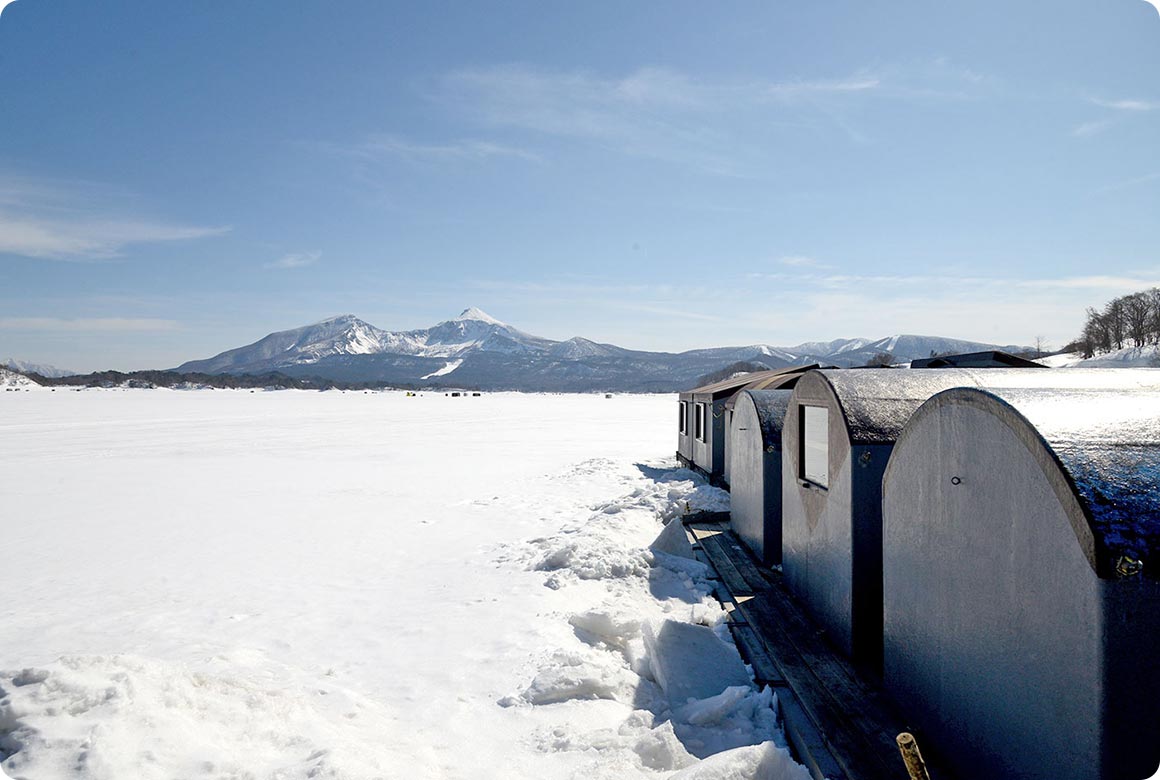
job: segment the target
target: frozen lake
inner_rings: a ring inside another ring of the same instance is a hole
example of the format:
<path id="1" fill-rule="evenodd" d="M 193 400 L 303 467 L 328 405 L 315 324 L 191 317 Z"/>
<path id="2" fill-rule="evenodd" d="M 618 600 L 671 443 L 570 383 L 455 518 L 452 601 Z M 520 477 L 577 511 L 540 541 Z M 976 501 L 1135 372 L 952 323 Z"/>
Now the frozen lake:
<path id="1" fill-rule="evenodd" d="M 34 778 L 315 777 L 661 777 L 687 766 L 709 778 L 760 765 L 763 777 L 798 776 L 769 744 L 699 762 L 697 757 L 772 738 L 769 703 L 752 691 L 686 723 L 669 715 L 649 672 L 640 622 L 666 618 L 714 626 L 721 614 L 696 566 L 658 566 L 645 548 L 662 529 L 661 518 L 685 507 L 720 505 L 724 495 L 674 468 L 674 401 L 670 396 L 490 395 L 454 399 L 441 394 L 208 391 L 41 391 L 0 395 L 0 492 L 5 557 L 0 572 L 0 757 L 9 776 Z"/>

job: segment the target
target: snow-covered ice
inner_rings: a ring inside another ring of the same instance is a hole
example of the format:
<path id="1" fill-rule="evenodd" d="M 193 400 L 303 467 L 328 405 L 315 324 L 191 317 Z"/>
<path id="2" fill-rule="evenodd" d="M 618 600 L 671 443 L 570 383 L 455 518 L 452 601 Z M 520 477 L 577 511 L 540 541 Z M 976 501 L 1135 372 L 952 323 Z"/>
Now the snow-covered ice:
<path id="1" fill-rule="evenodd" d="M 672 397 L 500 395 L 467 398 L 389 393 L 106 390 L 0 394 L 0 526 L 5 544 L 0 572 L 0 766 L 12 778 L 571 778 L 805 778 L 783 748 L 773 695 L 731 679 L 673 707 L 654 676 L 659 667 L 671 678 L 694 671 L 677 657 L 651 657 L 646 639 L 673 624 L 696 624 L 718 652 L 735 653 L 700 562 L 648 549 L 666 522 L 689 510 L 728 508 L 728 498 L 667 458 L 673 447 Z"/>

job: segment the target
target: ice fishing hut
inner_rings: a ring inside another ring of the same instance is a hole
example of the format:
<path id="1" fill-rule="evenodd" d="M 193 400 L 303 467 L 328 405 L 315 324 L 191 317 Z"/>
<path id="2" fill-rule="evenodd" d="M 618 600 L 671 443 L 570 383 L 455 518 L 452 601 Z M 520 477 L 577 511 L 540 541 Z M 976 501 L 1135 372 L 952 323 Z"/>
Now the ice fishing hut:
<path id="1" fill-rule="evenodd" d="M 785 368 L 744 374 L 684 392 L 679 395 L 679 416 L 678 459 L 706 475 L 715 485 L 724 482 L 726 435 L 728 428 L 728 420 L 725 407 L 728 400 L 742 388 L 755 383 L 770 382 L 774 384 L 795 382 L 798 377 L 812 366 L 793 366 Z"/>
<path id="2" fill-rule="evenodd" d="M 1050 778 L 1057 780 L 1103 780 L 1151 777 L 1160 762 L 1160 547 L 1160 391 L 1130 390 L 954 389 L 936 394 L 917 410 L 898 439 L 883 479 L 884 684 L 922 735 L 924 751 L 934 750 L 963 777 Z"/>
<path id="3" fill-rule="evenodd" d="M 743 391 L 754 390 L 759 391 L 780 389 L 792 390 L 798 379 L 807 371 L 822 367 L 818 364 L 811 364 L 774 371 L 762 372 L 750 376 L 757 377 L 727 399 L 725 403 L 725 428 L 723 481 L 726 488 L 732 489 L 732 480 L 731 476 L 733 461 L 731 451 L 734 444 L 734 422 L 735 406 Z"/>
<path id="4" fill-rule="evenodd" d="M 881 588 L 881 479 L 894 442 L 912 413 L 938 391 L 961 385 L 976 386 L 975 372 L 962 369 L 915 371 L 891 369 L 836 369 L 810 371 L 799 379 L 787 406 L 782 433 L 782 564 L 787 584 L 829 635 L 832 643 L 841 651 L 876 671 L 880 662 L 882 617 Z"/>
<path id="5" fill-rule="evenodd" d="M 781 563 L 782 541 L 782 428 L 792 389 L 744 389 L 736 394 L 730 402 L 733 406 L 729 436 L 728 461 L 731 465 L 731 526 L 738 536 L 765 565 L 775 565 Z"/>

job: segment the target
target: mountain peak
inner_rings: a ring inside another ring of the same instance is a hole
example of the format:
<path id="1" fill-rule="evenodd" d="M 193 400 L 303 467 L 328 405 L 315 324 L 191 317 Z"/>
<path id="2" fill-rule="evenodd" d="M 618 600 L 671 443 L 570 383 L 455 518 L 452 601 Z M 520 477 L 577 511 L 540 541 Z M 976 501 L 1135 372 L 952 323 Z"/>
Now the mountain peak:
<path id="1" fill-rule="evenodd" d="M 332 324 L 343 324 L 361 322 L 358 317 L 352 314 L 345 314 L 326 318 L 315 323 L 309 327 Z"/>
<path id="2" fill-rule="evenodd" d="M 454 321 L 478 321 L 494 325 L 503 325 L 506 324 L 492 317 L 477 307 L 472 306 L 464 310 Z"/>

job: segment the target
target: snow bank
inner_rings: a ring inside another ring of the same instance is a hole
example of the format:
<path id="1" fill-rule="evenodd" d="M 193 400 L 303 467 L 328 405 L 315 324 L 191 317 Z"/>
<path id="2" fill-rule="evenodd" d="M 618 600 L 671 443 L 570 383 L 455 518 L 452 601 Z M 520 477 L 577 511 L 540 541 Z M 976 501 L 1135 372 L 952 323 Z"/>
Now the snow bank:
<path id="1" fill-rule="evenodd" d="M 245 657 L 217 657 L 198 664 L 173 664 L 154 659 L 126 656 L 65 656 L 43 667 L 0 673 L 0 750 L 12 755 L 4 764 L 15 777 L 126 777 L 155 780 L 192 776 L 298 778 L 361 778 L 380 776 L 392 768 L 392 714 L 381 705 L 341 686 L 298 680 L 290 669 L 276 675 L 253 669 Z"/>
<path id="2" fill-rule="evenodd" d="M 770 742 L 750 747 L 740 748 L 718 754 L 690 768 L 670 776 L 670 780 L 809 780 L 810 776 L 807 770 L 794 762 L 787 750 Z"/>
<path id="3" fill-rule="evenodd" d="M 1160 366 L 1160 347 L 1153 345 L 1141 347 L 1127 347 L 1109 352 L 1095 355 L 1085 359 L 1081 352 L 1062 353 L 1041 358 L 1034 362 L 1054 368 L 1078 367 L 1083 368 L 1109 368 L 1154 367 Z"/>
<path id="4" fill-rule="evenodd" d="M 603 759 L 590 768 L 600 776 L 632 776 L 644 771 L 699 770 L 697 777 L 722 778 L 763 771 L 767 777 L 796 778 L 777 723 L 776 700 L 771 690 L 756 691 L 724 623 L 725 614 L 712 596 L 707 567 L 693 559 L 678 516 L 694 510 L 727 511 L 729 494 L 706 485 L 696 474 L 667 463 L 641 467 L 652 478 L 620 498 L 594 505 L 592 515 L 552 536 L 530 539 L 522 556 L 531 570 L 547 574 L 543 583 L 551 590 L 588 587 L 593 606 L 567 616 L 577 642 L 542 658 L 530 683 L 521 692 L 500 699 L 501 705 L 539 707 L 595 699 L 614 701 L 632 710 L 618 727 L 584 733 L 559 728 L 539 742 L 540 749 L 559 752 L 618 753 L 614 762 Z M 725 751 L 729 757 L 701 768 L 702 760 Z M 509 552 L 509 559 L 519 559 L 522 554 Z M 644 546 L 652 533 L 651 550 Z"/>

